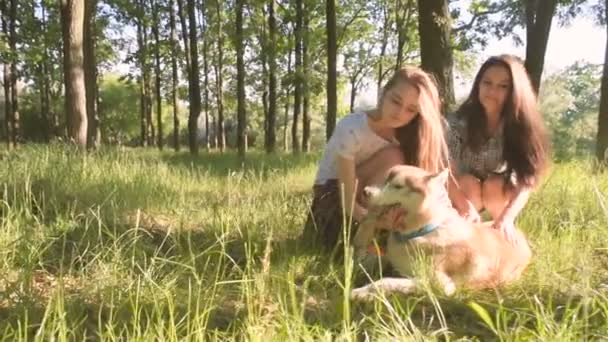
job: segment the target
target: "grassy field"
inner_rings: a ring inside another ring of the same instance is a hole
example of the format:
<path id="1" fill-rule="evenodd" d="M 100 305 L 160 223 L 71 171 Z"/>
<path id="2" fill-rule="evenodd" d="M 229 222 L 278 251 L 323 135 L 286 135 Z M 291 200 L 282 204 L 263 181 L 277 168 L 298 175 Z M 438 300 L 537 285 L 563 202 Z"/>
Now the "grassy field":
<path id="1" fill-rule="evenodd" d="M 299 247 L 296 239 L 303 224 L 310 197 L 309 191 L 318 155 L 270 157 L 253 152 L 243 164 L 232 154 L 204 154 L 194 159 L 186 153 L 108 149 L 83 156 L 64 146 L 21 147 L 17 152 L 0 152 L 0 334 L 4 340 L 250 340 L 532 340 L 575 340 L 608 339 L 608 174 L 594 174 L 589 162 L 579 161 L 555 165 L 518 220 L 518 226 L 527 233 L 535 255 L 522 280 L 496 291 L 474 292 L 460 291 L 448 298 L 431 289 L 422 295 L 384 297 L 371 304 L 355 304 L 347 298 L 358 271 L 349 263 L 333 262 L 327 255 Z"/>

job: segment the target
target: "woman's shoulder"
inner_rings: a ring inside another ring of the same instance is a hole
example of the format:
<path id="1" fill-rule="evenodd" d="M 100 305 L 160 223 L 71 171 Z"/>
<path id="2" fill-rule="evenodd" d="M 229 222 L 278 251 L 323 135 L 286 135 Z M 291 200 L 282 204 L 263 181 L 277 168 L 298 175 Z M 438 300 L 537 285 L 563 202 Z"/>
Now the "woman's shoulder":
<path id="1" fill-rule="evenodd" d="M 346 115 L 341 118 L 340 119 L 337 124 L 337 128 L 340 127 L 356 128 L 364 126 L 365 123 L 366 125 L 367 114 L 364 112 L 353 112 Z"/>

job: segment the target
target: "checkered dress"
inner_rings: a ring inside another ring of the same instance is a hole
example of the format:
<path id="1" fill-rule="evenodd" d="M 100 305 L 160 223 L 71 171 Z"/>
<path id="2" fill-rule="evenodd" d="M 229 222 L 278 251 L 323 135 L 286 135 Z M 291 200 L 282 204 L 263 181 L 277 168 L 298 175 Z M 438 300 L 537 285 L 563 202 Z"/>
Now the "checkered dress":
<path id="1" fill-rule="evenodd" d="M 470 147 L 466 145 L 467 131 L 466 120 L 461 116 L 454 114 L 448 116 L 447 140 L 450 156 L 450 158 L 456 162 L 458 166 L 457 173 L 469 173 L 481 179 L 485 179 L 491 174 L 503 174 L 506 170 L 506 163 L 503 157 L 503 133 L 501 129 L 497 135 L 487 140 L 480 148 L 478 152 L 472 151 Z"/>

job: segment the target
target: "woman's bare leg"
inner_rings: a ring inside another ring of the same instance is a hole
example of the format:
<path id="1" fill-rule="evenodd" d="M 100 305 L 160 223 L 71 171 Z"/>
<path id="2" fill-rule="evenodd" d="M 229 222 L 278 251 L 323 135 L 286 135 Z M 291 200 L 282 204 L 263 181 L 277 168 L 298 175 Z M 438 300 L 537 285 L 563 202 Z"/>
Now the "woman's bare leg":
<path id="1" fill-rule="evenodd" d="M 374 155 L 359 165 L 356 170 L 357 177 L 359 181 L 358 190 L 359 193 L 365 186 L 382 184 L 387 176 L 390 169 L 395 166 L 404 164 L 404 158 L 401 150 L 397 147 L 392 146 L 383 149 L 374 154 Z"/>
<path id="2" fill-rule="evenodd" d="M 505 177 L 498 175 L 492 175 L 483 182 L 482 189 L 482 193 L 483 205 L 485 208 L 491 215 L 494 220 L 500 216 L 512 196 L 513 192 L 512 188 L 508 186 L 505 188 Z"/>
<path id="3" fill-rule="evenodd" d="M 482 195 L 482 185 L 480 180 L 476 177 L 472 175 L 468 174 L 463 174 L 456 177 L 460 190 L 465 196 L 473 205 L 478 211 L 483 208 Z M 453 199 L 455 197 L 449 196 Z M 453 188 L 452 191 L 456 191 Z"/>

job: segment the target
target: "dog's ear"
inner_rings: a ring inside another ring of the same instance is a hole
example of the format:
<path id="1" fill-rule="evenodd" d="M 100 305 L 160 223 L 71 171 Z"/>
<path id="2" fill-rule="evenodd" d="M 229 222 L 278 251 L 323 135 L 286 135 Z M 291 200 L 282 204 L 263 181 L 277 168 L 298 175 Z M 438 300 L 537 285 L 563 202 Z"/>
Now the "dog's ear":
<path id="1" fill-rule="evenodd" d="M 433 183 L 443 186 L 446 186 L 447 183 L 449 178 L 450 173 L 448 168 L 445 168 L 445 169 L 437 173 L 429 175 L 425 177 L 425 180 L 428 184 Z"/>

